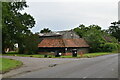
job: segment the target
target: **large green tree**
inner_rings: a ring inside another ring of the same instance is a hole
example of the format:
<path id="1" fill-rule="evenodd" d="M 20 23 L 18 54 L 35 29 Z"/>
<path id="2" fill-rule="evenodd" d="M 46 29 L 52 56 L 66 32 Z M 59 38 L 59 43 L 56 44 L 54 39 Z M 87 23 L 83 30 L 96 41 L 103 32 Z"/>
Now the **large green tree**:
<path id="1" fill-rule="evenodd" d="M 103 32 L 101 31 L 101 27 L 100 27 L 97 25 L 90 25 L 88 28 L 90 29 L 87 31 L 86 32 L 83 36 L 90 46 L 90 51 L 93 52 L 100 52 L 102 50 L 102 46 L 100 46 L 106 42 L 106 41 L 103 37 Z"/>
<path id="2" fill-rule="evenodd" d="M 12 1 L 14 2 L 2 2 L 2 52 L 5 53 L 4 50 L 5 48 L 9 47 L 15 43 L 18 43 L 19 45 L 19 50 L 21 54 L 21 52 L 23 47 L 24 35 L 27 34 L 31 34 L 30 28 L 34 27 L 35 22 L 33 17 L 30 14 L 24 13 L 22 15 L 21 11 L 25 9 L 24 8 L 28 7 L 29 6 L 25 3 L 27 2 L 16 2 Z"/>
<path id="3" fill-rule="evenodd" d="M 22 42 L 23 46 L 23 50 L 22 50 L 24 54 L 36 54 L 38 49 L 38 43 L 40 42 L 39 37 L 39 36 L 36 32 L 35 34 L 31 33 L 29 34 L 25 34 L 23 40 L 25 41 Z"/>
<path id="4" fill-rule="evenodd" d="M 84 37 L 85 33 L 86 35 L 86 32 L 92 29 L 93 31 L 93 29 L 96 30 L 94 29 L 99 30 L 101 30 L 101 27 L 97 25 L 91 25 L 87 27 L 85 25 L 81 24 L 79 27 L 75 28 L 74 29 L 74 30 L 81 38 Z"/>
<path id="5" fill-rule="evenodd" d="M 74 29 L 75 32 L 82 38 L 88 29 L 89 28 L 84 26 L 86 25 L 81 24 L 79 27 L 75 28 Z"/>
<path id="6" fill-rule="evenodd" d="M 116 22 L 112 22 L 111 24 L 113 24 L 109 27 L 108 31 L 110 34 L 118 39 L 119 42 L 120 40 L 120 21 Z"/>
<path id="7" fill-rule="evenodd" d="M 90 52 L 99 52 L 104 51 L 104 47 L 105 43 L 118 43 L 118 40 L 117 42 L 116 38 L 113 37 L 104 30 L 102 30 L 100 26 L 96 25 L 91 25 L 87 27 L 84 25 L 80 25 L 80 26 L 74 29 L 74 30 L 78 35 L 86 40 L 90 46 Z"/>

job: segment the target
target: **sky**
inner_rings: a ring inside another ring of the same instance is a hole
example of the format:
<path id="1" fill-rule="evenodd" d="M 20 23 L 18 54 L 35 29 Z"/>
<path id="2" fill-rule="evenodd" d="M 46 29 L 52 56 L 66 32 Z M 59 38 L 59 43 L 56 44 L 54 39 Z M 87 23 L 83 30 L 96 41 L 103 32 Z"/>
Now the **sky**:
<path id="1" fill-rule="evenodd" d="M 88 26 L 93 24 L 98 25 L 102 27 L 102 29 L 109 29 L 107 28 L 111 25 L 110 23 L 118 20 L 118 1 L 120 0 L 30 0 L 26 0 L 27 3 L 29 7 L 24 9 L 23 13 L 26 12 L 34 17 L 36 22 L 35 27 L 31 29 L 33 33 L 34 32 L 39 32 L 44 28 L 48 28 L 52 30 L 52 31 L 56 31 L 69 30 L 79 26 L 80 24 L 84 24 L 84 25 Z"/>
<path id="2" fill-rule="evenodd" d="M 120 20 L 120 2 L 119 0 L 118 7 L 118 20 Z"/>

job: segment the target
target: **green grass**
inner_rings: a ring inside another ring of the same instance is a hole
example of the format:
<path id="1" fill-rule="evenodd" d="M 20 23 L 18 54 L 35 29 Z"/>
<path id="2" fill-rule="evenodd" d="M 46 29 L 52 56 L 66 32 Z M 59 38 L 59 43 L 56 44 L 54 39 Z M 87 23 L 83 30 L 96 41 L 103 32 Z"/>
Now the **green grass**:
<path id="1" fill-rule="evenodd" d="M 99 52 L 97 53 L 87 53 L 82 55 L 84 56 L 78 55 L 77 58 L 88 58 L 100 56 L 112 54 L 114 53 L 106 52 Z M 71 56 L 60 56 L 63 58 L 74 58 Z"/>
<path id="2" fill-rule="evenodd" d="M 17 56 L 26 57 L 30 57 L 43 58 L 44 56 L 45 55 L 35 54 L 31 55 L 27 54 L 19 54 L 16 52 L 8 52 L 10 53 L 3 54 L 1 55 L 12 56 Z"/>
<path id="3" fill-rule="evenodd" d="M 83 57 L 88 58 L 93 57 L 106 55 L 113 54 L 113 53 L 101 52 L 97 52 L 99 53 L 88 53 L 83 55 Z M 80 54 L 79 57 L 81 57 Z"/>
<path id="4" fill-rule="evenodd" d="M 21 66 L 22 64 L 22 62 L 20 61 L 15 60 L 11 59 L 4 58 L 0 58 L 0 64 L 3 64 L 1 65 L 0 66 L 0 73 L 4 73 L 9 71 L 13 69 Z"/>
<path id="5" fill-rule="evenodd" d="M 10 52 L 6 54 L 2 54 L 4 55 L 11 56 L 16 56 L 27 57 L 31 57 L 40 58 L 44 58 L 44 55 L 36 54 L 31 55 L 23 54 L 19 54 L 15 52 Z M 89 58 L 99 56 L 105 55 L 114 54 L 110 52 L 98 52 L 96 53 L 91 53 L 83 54 L 82 58 Z M 61 56 L 61 58 L 74 58 L 71 56 Z M 48 58 L 59 58 L 52 55 L 48 55 Z M 81 58 L 80 54 L 79 56 L 78 54 L 77 58 Z"/>

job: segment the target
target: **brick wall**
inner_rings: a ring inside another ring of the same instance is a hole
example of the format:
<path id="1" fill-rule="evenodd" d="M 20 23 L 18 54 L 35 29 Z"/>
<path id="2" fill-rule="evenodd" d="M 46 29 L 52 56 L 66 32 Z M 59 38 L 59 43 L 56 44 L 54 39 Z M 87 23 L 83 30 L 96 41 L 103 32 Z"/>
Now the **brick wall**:
<path id="1" fill-rule="evenodd" d="M 68 52 L 70 53 L 64 53 L 64 56 L 72 55 L 72 53 Z"/>

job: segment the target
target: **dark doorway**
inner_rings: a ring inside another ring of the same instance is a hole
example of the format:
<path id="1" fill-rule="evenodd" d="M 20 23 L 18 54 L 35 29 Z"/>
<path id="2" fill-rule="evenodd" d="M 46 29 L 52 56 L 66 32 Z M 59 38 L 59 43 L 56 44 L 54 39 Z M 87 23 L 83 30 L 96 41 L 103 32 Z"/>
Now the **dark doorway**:
<path id="1" fill-rule="evenodd" d="M 77 49 L 73 49 L 72 51 L 72 55 L 73 57 L 77 57 Z"/>

